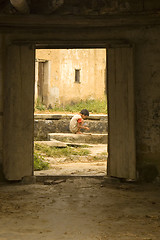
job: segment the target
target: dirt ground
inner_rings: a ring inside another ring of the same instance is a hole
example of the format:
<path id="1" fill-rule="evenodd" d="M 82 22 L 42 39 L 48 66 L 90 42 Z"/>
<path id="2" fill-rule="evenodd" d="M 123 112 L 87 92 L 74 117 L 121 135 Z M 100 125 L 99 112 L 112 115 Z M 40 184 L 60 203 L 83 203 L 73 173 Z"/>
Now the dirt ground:
<path id="1" fill-rule="evenodd" d="M 35 175 L 38 176 L 50 175 L 55 176 L 104 176 L 106 175 L 107 167 L 107 144 L 93 144 L 89 147 L 85 148 L 91 152 L 88 156 L 79 156 L 75 155 L 70 158 L 66 157 L 57 158 L 49 157 L 45 158 L 50 164 L 50 169 L 48 170 L 35 171 Z"/>
<path id="2" fill-rule="evenodd" d="M 0 240 L 89 240 L 160 240 L 160 186 L 156 185 L 146 184 L 114 182 L 108 182 L 107 178 L 99 177 L 95 178 L 91 177 L 70 177 L 61 182 L 53 181 L 52 185 L 44 185 L 44 183 L 39 183 L 28 185 L 17 184 L 13 183 L 0 185 Z"/>

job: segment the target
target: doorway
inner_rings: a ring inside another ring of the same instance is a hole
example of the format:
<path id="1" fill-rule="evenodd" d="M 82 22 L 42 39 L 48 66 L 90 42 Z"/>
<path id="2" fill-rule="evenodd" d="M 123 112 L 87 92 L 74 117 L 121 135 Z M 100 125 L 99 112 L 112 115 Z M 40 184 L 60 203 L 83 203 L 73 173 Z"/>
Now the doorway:
<path id="1" fill-rule="evenodd" d="M 5 130 L 4 141 L 4 173 L 7 180 L 20 180 L 25 176 L 29 176 L 33 175 L 33 126 L 34 94 L 34 84 L 35 74 L 34 67 L 35 63 L 34 48 L 27 44 L 15 45 L 13 44 L 8 47 L 7 57 L 7 67 L 6 80 L 4 86 L 5 97 L 7 95 L 7 100 L 4 105 L 4 126 Z M 115 45 L 111 48 L 110 44 L 107 48 L 108 50 L 108 68 L 107 87 L 109 122 L 109 137 L 108 141 L 109 145 L 109 154 L 107 172 L 108 176 L 136 179 L 136 173 L 135 140 L 134 115 L 134 111 L 133 58 L 133 48 L 129 45 L 125 46 L 123 45 Z M 61 43 L 61 47 L 68 45 L 65 43 Z M 106 47 L 106 44 L 100 44 L 100 46 Z M 12 134 L 13 128 L 16 134 Z M 76 45 L 80 46 L 82 44 L 79 43 Z M 16 151 L 18 145 L 18 150 Z"/>
<path id="2" fill-rule="evenodd" d="M 35 62 L 35 99 L 41 103 L 45 105 L 49 104 L 48 103 L 48 90 L 49 86 L 48 85 L 50 77 L 50 61 L 42 59 L 36 59 Z"/>
<path id="3" fill-rule="evenodd" d="M 95 48 L 84 49 L 74 48 L 72 49 L 37 49 L 35 54 L 36 58 L 35 79 L 35 118 L 36 122 L 35 133 L 35 157 L 40 159 L 48 163 L 48 170 L 46 164 L 40 172 L 36 167 L 35 175 L 46 175 L 59 176 L 63 175 L 78 176 L 102 176 L 106 175 L 107 163 L 107 140 L 108 136 L 107 127 L 108 118 L 107 114 L 106 75 L 106 48 Z M 82 130 L 82 134 L 72 134 L 69 129 L 69 124 L 72 117 L 80 112 L 84 108 L 89 110 L 90 115 L 85 122 L 89 128 L 89 132 Z M 42 82 L 40 73 L 41 64 L 48 61 L 50 62 L 49 68 L 50 78 L 47 78 L 46 86 L 48 86 L 44 94 L 43 88 L 39 84 L 37 88 L 37 83 Z M 38 98 L 37 89 L 48 100 L 45 104 L 42 99 Z M 51 127 L 46 127 L 49 122 Z"/>

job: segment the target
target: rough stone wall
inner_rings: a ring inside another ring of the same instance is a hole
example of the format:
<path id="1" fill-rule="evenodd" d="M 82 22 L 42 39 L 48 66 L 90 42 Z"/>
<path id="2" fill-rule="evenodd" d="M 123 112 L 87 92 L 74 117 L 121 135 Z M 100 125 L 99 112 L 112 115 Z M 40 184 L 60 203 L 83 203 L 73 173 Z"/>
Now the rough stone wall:
<path id="1" fill-rule="evenodd" d="M 34 124 L 34 139 L 38 141 L 44 140 L 48 140 L 48 134 L 51 133 L 70 133 L 69 127 L 70 119 L 72 118 L 67 117 L 61 119 L 61 118 L 56 120 L 50 119 L 35 119 Z M 86 120 L 85 122 L 89 128 L 90 129 L 89 132 L 92 133 L 100 133 L 98 134 L 108 133 L 108 117 L 106 116 L 104 117 L 100 117 L 100 119 L 94 120 Z M 82 130 L 83 132 L 83 129 Z"/>

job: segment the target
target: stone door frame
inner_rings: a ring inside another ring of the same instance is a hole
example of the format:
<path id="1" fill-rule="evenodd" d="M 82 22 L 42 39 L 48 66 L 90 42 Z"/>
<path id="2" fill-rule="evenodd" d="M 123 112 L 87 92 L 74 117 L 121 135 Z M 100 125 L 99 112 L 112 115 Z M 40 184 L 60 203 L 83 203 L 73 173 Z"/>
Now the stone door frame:
<path id="1" fill-rule="evenodd" d="M 9 135 L 8 133 L 8 137 L 4 136 L 4 141 L 6 145 L 11 147 L 6 150 L 6 157 L 4 153 L 4 163 L 5 175 L 6 179 L 11 180 L 20 180 L 27 175 L 28 176 L 32 176 L 33 174 L 33 163 L 31 163 L 31 158 L 33 161 L 33 143 L 34 142 L 30 143 L 31 139 L 33 139 L 34 132 L 33 131 L 33 126 L 30 126 L 31 131 L 27 132 L 28 136 L 28 142 L 24 142 L 30 146 L 31 147 L 27 149 L 27 155 L 30 156 L 28 160 L 27 159 L 24 161 L 29 161 L 29 163 L 25 162 L 24 166 L 25 168 L 25 172 L 23 168 L 23 163 L 22 159 L 26 153 L 26 148 L 21 147 L 21 151 L 18 151 L 18 155 L 16 155 L 16 157 L 12 159 L 12 155 L 13 149 L 11 146 Z M 110 40 L 106 41 L 53 41 L 43 41 L 36 44 L 36 40 L 34 43 L 32 42 L 25 43 L 25 50 L 27 45 L 28 47 L 28 51 L 35 51 L 35 49 L 40 48 L 74 48 L 107 48 L 105 49 L 112 48 L 121 47 L 126 46 L 124 47 L 131 45 L 122 40 Z M 33 120 L 33 114 L 32 117 L 33 111 L 33 101 L 31 106 L 29 120 L 30 118 L 31 125 L 34 124 L 32 120 Z M 21 116 L 21 126 L 23 130 L 23 120 L 26 126 L 27 122 L 26 124 L 26 118 Z M 12 121 L 10 125 L 6 126 L 6 127 L 11 129 L 13 132 L 14 128 L 14 122 Z M 24 45 L 22 39 L 20 42 L 14 43 L 20 46 Z M 31 94 L 29 102 L 34 100 L 34 93 Z M 4 121 L 7 121 L 8 117 L 9 116 L 4 114 Z M 16 166 L 15 175 L 14 172 L 14 166 Z M 34 83 L 31 81 L 32 82 L 31 86 L 33 87 Z M 12 138 L 12 142 L 14 143 L 14 138 Z M 20 96 L 23 98 L 23 94 Z M 17 150 L 18 148 L 20 146 L 17 146 Z M 16 82 L 16 78 L 15 76 L 15 80 Z M 111 134 L 110 131 L 109 134 Z M 34 63 L 35 65 L 35 60 Z M 15 110 L 14 113 L 15 115 Z M 14 160 L 15 162 L 12 161 Z"/>

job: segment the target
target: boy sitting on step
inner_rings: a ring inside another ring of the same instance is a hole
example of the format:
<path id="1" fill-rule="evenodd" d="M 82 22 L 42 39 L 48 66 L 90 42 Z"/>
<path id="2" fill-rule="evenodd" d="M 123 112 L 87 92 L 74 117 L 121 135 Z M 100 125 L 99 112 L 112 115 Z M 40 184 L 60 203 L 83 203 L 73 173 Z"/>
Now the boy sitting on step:
<path id="1" fill-rule="evenodd" d="M 76 134 L 80 134 L 83 132 L 80 132 L 80 129 L 84 129 L 89 130 L 89 128 L 85 126 L 84 125 L 84 120 L 87 119 L 88 115 L 89 117 L 89 111 L 86 109 L 82 109 L 80 113 L 73 116 L 70 122 L 69 128 L 71 132 Z"/>

